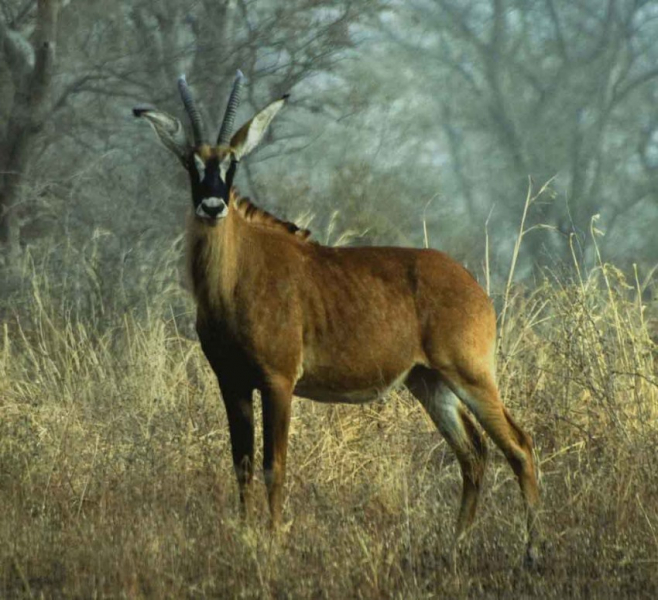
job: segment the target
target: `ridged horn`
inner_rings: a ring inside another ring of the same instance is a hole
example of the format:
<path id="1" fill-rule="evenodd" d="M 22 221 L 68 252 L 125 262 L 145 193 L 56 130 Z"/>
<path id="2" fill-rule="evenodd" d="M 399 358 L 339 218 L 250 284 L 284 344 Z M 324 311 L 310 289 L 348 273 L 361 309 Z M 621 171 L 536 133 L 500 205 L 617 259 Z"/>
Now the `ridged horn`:
<path id="1" fill-rule="evenodd" d="M 244 76 L 241 70 L 238 69 L 234 82 L 220 130 L 217 141 L 217 145 L 229 145 L 231 136 L 236 113 L 240 102 L 242 84 Z"/>
<path id="2" fill-rule="evenodd" d="M 181 97 L 191 122 L 193 130 L 194 141 L 196 146 L 199 146 L 205 143 L 205 140 L 203 122 L 201 116 L 196 107 L 193 95 L 187 83 L 185 75 L 181 75 L 178 80 L 178 86 Z"/>

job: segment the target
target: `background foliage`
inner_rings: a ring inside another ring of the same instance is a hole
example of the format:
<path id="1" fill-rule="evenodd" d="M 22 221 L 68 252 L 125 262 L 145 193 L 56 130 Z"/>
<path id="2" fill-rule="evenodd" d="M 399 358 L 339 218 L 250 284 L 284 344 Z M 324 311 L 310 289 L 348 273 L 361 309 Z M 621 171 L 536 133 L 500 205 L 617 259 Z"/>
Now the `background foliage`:
<path id="1" fill-rule="evenodd" d="M 67 241 L 77 248 L 101 233 L 110 271 L 130 252 L 142 266 L 149 258 L 136 251 L 135 241 L 147 249 L 171 243 L 187 208 L 184 176 L 129 112 L 134 103 L 149 102 L 178 115 L 182 112 L 174 81 L 184 71 L 195 88 L 208 124 L 218 122 L 234 72 L 239 66 L 248 76 L 247 95 L 238 119 L 245 119 L 273 98 L 291 91 L 292 102 L 275 124 L 270 141 L 240 172 L 240 188 L 285 216 L 308 219 L 321 240 L 330 224 L 335 235 L 347 229 L 362 242 L 421 244 L 424 218 L 430 243 L 452 250 L 474 266 L 481 264 L 486 220 L 492 232 L 493 271 L 507 264 L 530 176 L 535 191 L 551 179 L 554 197 L 545 196 L 531 218 L 552 230 L 528 237 L 520 275 L 527 276 L 533 267 L 570 259 L 569 238 L 580 244 L 578 259 L 591 266 L 594 260 L 587 234 L 591 217 L 600 213 L 598 228 L 607 234 L 599 243 L 606 257 L 627 266 L 636 261 L 645 274 L 658 256 L 653 227 L 658 215 L 658 7 L 642 0 L 533 1 L 487 0 L 465 3 L 448 0 L 295 0 L 284 3 L 261 0 L 104 2 L 3 0 L 0 4 L 0 232 L 4 261 L 15 263 L 26 248 Z"/>

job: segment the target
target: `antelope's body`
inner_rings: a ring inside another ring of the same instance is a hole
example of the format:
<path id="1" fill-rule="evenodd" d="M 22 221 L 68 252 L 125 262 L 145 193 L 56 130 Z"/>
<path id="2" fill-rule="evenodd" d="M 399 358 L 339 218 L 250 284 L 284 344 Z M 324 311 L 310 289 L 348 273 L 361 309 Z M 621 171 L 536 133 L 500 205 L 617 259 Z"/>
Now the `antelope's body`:
<path id="1" fill-rule="evenodd" d="M 256 389 L 272 378 L 283 378 L 293 387 L 295 394 L 320 401 L 356 403 L 370 401 L 385 394 L 392 385 L 403 383 L 415 367 L 440 368 L 458 373 L 476 369 L 481 373 L 491 371 L 495 338 L 495 317 L 489 297 L 463 267 L 439 251 L 381 247 L 363 248 L 333 248 L 316 244 L 288 230 L 282 222 L 256 222 L 234 207 L 247 201 L 232 197 L 227 217 L 215 225 L 194 218 L 189 227 L 190 269 L 198 308 L 197 329 L 205 351 L 221 379 L 235 375 L 252 380 Z"/>
<path id="2" fill-rule="evenodd" d="M 194 212 L 188 226 L 189 265 L 197 307 L 197 330 L 203 350 L 218 379 L 229 422 L 233 456 L 243 509 L 247 509 L 254 462 L 253 391 L 261 391 L 263 410 L 264 468 L 273 523 L 280 521 L 292 394 L 326 402 L 362 403 L 382 396 L 392 387 L 404 383 L 419 400 L 458 457 L 462 469 L 463 493 L 457 524 L 458 540 L 473 522 L 486 462 L 486 445 L 466 406 L 506 456 L 520 483 L 527 510 L 528 557 L 534 559 L 535 517 L 539 497 L 530 437 L 515 423 L 501 401 L 495 381 L 494 354 L 496 334 L 495 314 L 489 297 L 463 267 L 439 251 L 402 248 L 331 248 L 309 241 L 307 231 L 279 220 L 238 196 L 231 183 L 239 160 L 255 146 L 284 101 L 273 102 L 239 130 L 227 145 L 226 118 L 216 147 L 203 142 L 197 114 L 184 80 L 179 85 L 194 127 L 196 145 L 190 149 L 182 140 L 179 121 L 155 109 L 136 109 L 134 114 L 148 118 L 164 144 L 175 152 L 190 174 Z M 229 103 L 228 116 L 239 90 L 239 78 Z"/>

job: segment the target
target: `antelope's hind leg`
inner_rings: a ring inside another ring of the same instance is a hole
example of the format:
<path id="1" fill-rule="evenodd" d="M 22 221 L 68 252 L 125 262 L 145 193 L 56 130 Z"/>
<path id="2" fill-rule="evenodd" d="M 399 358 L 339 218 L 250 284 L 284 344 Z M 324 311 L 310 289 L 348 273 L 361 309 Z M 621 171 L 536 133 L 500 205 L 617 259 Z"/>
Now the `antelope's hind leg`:
<path id="1" fill-rule="evenodd" d="M 406 382 L 408 389 L 421 403 L 438 429 L 457 456 L 461 469 L 463 482 L 462 495 L 455 533 L 457 544 L 463 539 L 474 521 L 487 459 L 487 452 L 485 440 L 462 405 L 459 399 L 442 379 L 438 372 L 422 367 L 416 367 L 410 374 Z"/>
<path id="2" fill-rule="evenodd" d="M 243 518 L 247 517 L 251 507 L 251 491 L 253 475 L 254 449 L 254 428 L 253 391 L 247 387 L 234 385 L 227 382 L 220 382 L 220 388 L 225 406 L 229 425 L 233 460 L 234 467 L 239 489 L 241 513 Z"/>
<path id="3" fill-rule="evenodd" d="M 515 474 L 520 486 L 526 509 L 528 539 L 526 553 L 526 561 L 529 566 L 535 565 L 538 559 L 539 524 L 538 519 L 539 493 L 534 460 L 532 439 L 513 419 L 509 411 L 502 403 L 493 375 L 487 370 L 481 373 L 458 370 L 445 374 L 454 390 L 474 415 L 487 433 L 503 453 Z"/>

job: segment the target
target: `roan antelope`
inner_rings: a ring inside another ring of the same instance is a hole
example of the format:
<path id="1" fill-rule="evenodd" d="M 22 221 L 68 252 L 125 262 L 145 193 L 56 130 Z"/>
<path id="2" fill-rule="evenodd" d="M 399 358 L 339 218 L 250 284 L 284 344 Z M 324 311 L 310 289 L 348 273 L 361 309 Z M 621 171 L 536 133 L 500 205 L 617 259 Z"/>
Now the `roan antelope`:
<path id="1" fill-rule="evenodd" d="M 465 407 L 469 409 L 508 460 L 520 484 L 527 511 L 528 558 L 534 560 L 538 493 L 531 438 L 517 425 L 501 401 L 495 380 L 494 359 L 497 320 L 489 297 L 468 272 L 446 254 L 435 250 L 386 247 L 332 248 L 308 240 L 309 232 L 276 218 L 240 196 L 232 184 L 239 161 L 258 145 L 275 115 L 285 105 L 285 97 L 268 105 L 230 138 L 243 76 L 238 72 L 216 144 L 207 144 L 201 118 L 184 77 L 179 78 L 179 89 L 194 132 L 194 145 L 188 145 L 181 121 L 154 108 L 134 108 L 134 114 L 149 121 L 163 144 L 177 156 L 189 173 L 194 211 L 188 226 L 189 265 L 197 309 L 196 329 L 204 352 L 217 377 L 229 422 L 233 458 L 243 512 L 248 510 L 254 458 L 253 391 L 259 389 L 262 395 L 265 480 L 273 525 L 280 523 L 292 394 L 324 402 L 363 403 L 380 397 L 402 382 L 421 403 L 458 457 L 464 487 L 455 531 L 459 541 L 473 522 L 486 462 L 486 443 Z"/>

